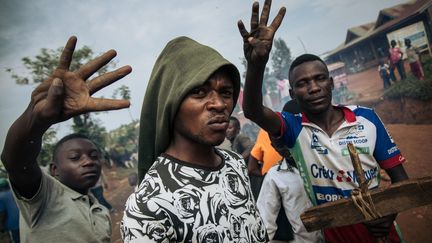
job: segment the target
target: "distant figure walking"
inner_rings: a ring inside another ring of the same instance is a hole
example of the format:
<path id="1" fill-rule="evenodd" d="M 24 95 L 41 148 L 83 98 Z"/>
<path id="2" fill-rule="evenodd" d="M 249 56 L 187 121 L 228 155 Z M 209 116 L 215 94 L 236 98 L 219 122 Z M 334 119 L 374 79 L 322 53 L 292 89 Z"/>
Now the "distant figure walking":
<path id="1" fill-rule="evenodd" d="M 424 78 L 424 74 L 418 50 L 413 46 L 411 44 L 411 40 L 409 39 L 405 39 L 406 50 L 407 58 L 408 61 L 411 69 L 411 71 L 415 77 L 419 80 L 423 80 Z"/>
<path id="2" fill-rule="evenodd" d="M 389 50 L 390 67 L 390 71 L 393 75 L 394 73 L 394 69 L 397 68 L 399 75 L 401 80 L 406 79 L 406 76 L 403 61 L 402 56 L 403 58 L 403 53 L 399 47 L 396 47 L 396 41 L 394 40 L 392 40 L 390 44 L 391 44 L 391 48 Z"/>
<path id="3" fill-rule="evenodd" d="M 378 70 L 380 76 L 383 81 L 384 85 L 384 89 L 388 89 L 386 88 L 390 87 L 390 73 L 388 63 L 387 65 L 384 61 L 380 61 L 379 63 Z"/>

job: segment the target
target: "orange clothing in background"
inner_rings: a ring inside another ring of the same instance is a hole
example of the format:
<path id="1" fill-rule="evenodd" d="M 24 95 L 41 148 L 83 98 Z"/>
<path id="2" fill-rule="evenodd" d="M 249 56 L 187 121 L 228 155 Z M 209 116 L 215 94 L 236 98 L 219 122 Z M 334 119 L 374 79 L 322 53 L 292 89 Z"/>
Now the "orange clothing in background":
<path id="1" fill-rule="evenodd" d="M 263 162 L 262 173 L 263 175 L 273 166 L 282 159 L 282 158 L 276 150 L 271 146 L 271 142 L 268 134 L 265 130 L 261 129 L 258 134 L 256 142 L 250 153 L 253 157 L 259 161 Z"/>

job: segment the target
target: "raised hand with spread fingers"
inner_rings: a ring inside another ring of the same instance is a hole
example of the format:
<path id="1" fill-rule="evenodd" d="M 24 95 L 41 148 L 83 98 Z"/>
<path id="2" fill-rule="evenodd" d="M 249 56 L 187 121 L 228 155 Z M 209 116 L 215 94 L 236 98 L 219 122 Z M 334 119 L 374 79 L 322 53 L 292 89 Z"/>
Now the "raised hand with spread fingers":
<path id="1" fill-rule="evenodd" d="M 36 160 L 41 148 L 42 136 L 51 125 L 68 119 L 74 116 L 94 111 L 103 111 L 120 109 L 129 107 L 130 103 L 126 100 L 117 100 L 91 97 L 94 93 L 129 74 L 132 70 L 130 66 L 125 66 L 118 69 L 93 78 L 87 81 L 92 75 L 116 56 L 116 52 L 111 50 L 82 66 L 76 71 L 69 70 L 77 40 L 74 36 L 69 38 L 61 55 L 58 66 L 49 77 L 32 92 L 30 104 L 20 117 L 13 123 L 8 132 L 1 158 L 9 174 L 9 178 L 11 182 L 21 195 L 30 198 L 35 195 L 39 187 L 41 179 L 41 171 Z"/>
<path id="2" fill-rule="evenodd" d="M 274 37 L 277 30 L 281 24 L 286 11 L 285 7 L 281 7 L 271 24 L 267 26 L 269 18 L 271 5 L 271 0 L 266 0 L 259 18 L 259 2 L 253 2 L 250 28 L 250 32 L 247 31 L 242 21 L 238 21 L 238 27 L 243 40 L 243 46 L 245 57 L 247 61 L 247 67 L 244 91 L 243 109 L 245 116 L 253 121 L 266 130 L 271 135 L 278 136 L 280 131 L 280 120 L 277 114 L 267 107 L 263 106 L 262 97 L 262 86 L 265 67 L 268 61 L 271 50 Z"/>
<path id="3" fill-rule="evenodd" d="M 270 13 L 271 4 L 271 0 L 266 0 L 263 7 L 260 18 L 259 15 L 259 3 L 254 1 L 252 8 L 252 13 L 250 27 L 250 32 L 247 31 L 242 21 L 238 21 L 238 26 L 240 33 L 243 38 L 244 46 L 244 51 L 245 57 L 249 64 L 257 65 L 261 66 L 265 66 L 268 60 L 272 45 L 275 33 L 281 24 L 286 11 L 285 7 L 280 8 L 279 12 L 270 25 L 267 25 Z"/>

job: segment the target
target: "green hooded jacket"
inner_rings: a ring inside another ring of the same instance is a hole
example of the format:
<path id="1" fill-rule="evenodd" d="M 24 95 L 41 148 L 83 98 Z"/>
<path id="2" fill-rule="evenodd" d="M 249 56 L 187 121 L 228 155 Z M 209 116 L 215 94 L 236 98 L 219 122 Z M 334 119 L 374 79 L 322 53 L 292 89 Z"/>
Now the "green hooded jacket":
<path id="1" fill-rule="evenodd" d="M 240 77 L 238 69 L 231 63 L 224 58 L 215 50 L 207 46 L 201 44 L 187 37 L 179 37 L 170 41 L 159 56 L 153 68 L 144 99 L 141 113 L 140 124 L 138 160 L 138 172 L 140 182 L 157 157 L 166 150 L 170 143 L 173 133 L 172 129 L 175 116 L 178 109 L 181 103 L 190 90 L 205 83 L 215 71 L 222 67 L 228 68 L 234 87 L 234 102 L 236 102 L 240 91 Z"/>

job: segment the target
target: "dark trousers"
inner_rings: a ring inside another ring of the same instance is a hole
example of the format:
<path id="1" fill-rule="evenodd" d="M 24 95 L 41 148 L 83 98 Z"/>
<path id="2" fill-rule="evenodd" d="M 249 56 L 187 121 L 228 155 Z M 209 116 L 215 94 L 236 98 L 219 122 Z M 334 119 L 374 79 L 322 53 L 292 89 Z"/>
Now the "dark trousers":
<path id="1" fill-rule="evenodd" d="M 384 85 L 384 89 L 388 89 L 386 88 L 390 87 L 391 83 L 390 82 L 390 75 L 386 76 L 383 76 L 381 77 L 383 81 Z"/>
<path id="2" fill-rule="evenodd" d="M 403 60 L 399 60 L 396 64 L 392 65 L 391 72 L 393 72 L 394 75 L 394 69 L 396 68 L 398 71 L 399 75 L 401 79 L 401 80 L 406 79 L 406 75 L 404 65 Z"/>

